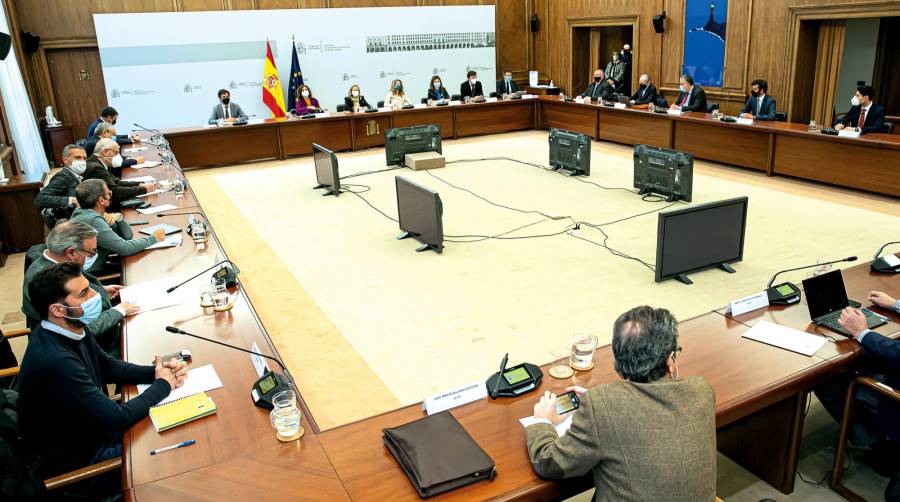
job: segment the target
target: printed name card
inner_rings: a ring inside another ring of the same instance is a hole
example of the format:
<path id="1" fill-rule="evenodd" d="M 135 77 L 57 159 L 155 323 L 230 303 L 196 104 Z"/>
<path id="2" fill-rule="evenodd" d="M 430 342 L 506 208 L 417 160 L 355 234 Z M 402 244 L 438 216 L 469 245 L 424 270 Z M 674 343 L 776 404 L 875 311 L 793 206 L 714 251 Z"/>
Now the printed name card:
<path id="1" fill-rule="evenodd" d="M 522 99 L 533 99 L 537 98 L 537 95 L 531 94 L 523 94 L 522 97 Z"/>
<path id="2" fill-rule="evenodd" d="M 427 414 L 430 415 L 472 402 L 486 398 L 488 394 L 485 381 L 481 380 L 467 384 L 428 396 L 424 400 L 423 407 Z"/>
<path id="3" fill-rule="evenodd" d="M 681 110 L 675 109 L 671 109 L 671 108 L 667 110 L 667 113 L 670 115 L 679 115 L 679 117 L 682 113 Z"/>
<path id="4" fill-rule="evenodd" d="M 619 109 L 626 109 L 627 107 L 628 106 L 624 103 L 620 103 L 618 102 L 614 104 L 614 108 Z"/>
<path id="5" fill-rule="evenodd" d="M 485 102 L 491 103 L 493 102 L 497 102 L 498 100 L 498 98 L 494 97 L 489 97 L 487 98 L 486 98 Z"/>
<path id="6" fill-rule="evenodd" d="M 853 138 L 859 138 L 860 136 L 860 132 L 846 129 L 842 130 L 838 132 L 838 137 Z"/>
<path id="7" fill-rule="evenodd" d="M 754 119 L 746 118 L 736 118 L 736 123 L 740 125 L 752 125 L 754 121 L 752 120 Z"/>
<path id="8" fill-rule="evenodd" d="M 767 291 L 759 293 L 735 300 L 730 302 L 726 310 L 728 312 L 733 316 L 740 315 L 755 310 L 767 307 L 769 304 Z"/>
<path id="9" fill-rule="evenodd" d="M 882 257 L 882 259 L 891 267 L 897 267 L 900 263 L 900 258 L 893 254 L 889 254 Z"/>

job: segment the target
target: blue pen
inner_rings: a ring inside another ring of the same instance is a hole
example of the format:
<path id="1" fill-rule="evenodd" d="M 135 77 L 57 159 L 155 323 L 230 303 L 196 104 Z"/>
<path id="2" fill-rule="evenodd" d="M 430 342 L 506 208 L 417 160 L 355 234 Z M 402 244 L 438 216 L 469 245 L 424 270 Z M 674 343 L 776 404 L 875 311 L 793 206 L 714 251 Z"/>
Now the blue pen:
<path id="1" fill-rule="evenodd" d="M 170 450 L 186 446 L 192 445 L 196 443 L 196 441 L 192 439 L 193 440 L 188 440 L 183 442 L 158 449 L 150 451 L 150 455 L 154 455 Z"/>

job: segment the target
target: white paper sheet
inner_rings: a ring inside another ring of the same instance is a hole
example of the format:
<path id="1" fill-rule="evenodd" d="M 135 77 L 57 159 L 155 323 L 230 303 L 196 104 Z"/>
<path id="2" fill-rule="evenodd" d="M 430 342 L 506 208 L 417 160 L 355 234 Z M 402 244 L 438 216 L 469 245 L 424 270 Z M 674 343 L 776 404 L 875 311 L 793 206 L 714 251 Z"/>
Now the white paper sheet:
<path id="1" fill-rule="evenodd" d="M 186 303 L 198 299 L 196 286 L 185 285 L 170 293 L 166 293 L 167 289 L 181 282 L 178 278 L 171 276 L 127 286 L 119 291 L 122 301 L 137 304 L 140 308 L 140 312 L 155 310 Z"/>
<path id="2" fill-rule="evenodd" d="M 166 204 L 164 205 L 151 207 L 143 209 L 137 209 L 138 212 L 142 214 L 149 215 L 155 214 L 161 212 L 170 210 L 177 209 L 177 206 L 170 204 Z"/>
<path id="3" fill-rule="evenodd" d="M 155 249 L 175 247 L 181 245 L 183 241 L 183 235 L 180 233 L 176 234 L 170 235 L 164 240 L 156 243 L 145 249 Z"/>
<path id="4" fill-rule="evenodd" d="M 147 161 L 142 163 L 136 164 L 131 167 L 138 169 L 155 167 L 161 165 L 161 162 L 157 161 Z"/>
<path id="5" fill-rule="evenodd" d="M 162 405 L 195 394 L 212 390 L 223 387 L 223 385 L 212 364 L 208 364 L 197 368 L 189 369 L 187 378 L 184 380 L 184 384 L 170 393 L 168 397 L 161 401 L 157 406 Z M 137 386 L 139 395 L 151 386 L 148 384 L 140 384 Z"/>
<path id="6" fill-rule="evenodd" d="M 171 191 L 171 189 L 163 189 L 159 188 L 155 190 L 154 191 L 139 195 L 135 196 L 138 198 L 142 198 L 154 195 Z"/>
<path id="7" fill-rule="evenodd" d="M 574 415 L 578 411 L 574 411 L 567 414 L 564 420 L 558 424 L 554 425 L 558 436 L 562 437 L 571 427 Z M 519 420 L 523 427 L 527 427 L 536 423 L 539 423 L 531 416 L 525 417 Z"/>
<path id="8" fill-rule="evenodd" d="M 140 183 L 145 183 L 154 182 L 156 181 L 154 177 L 152 176 L 146 175 L 148 176 L 144 176 L 129 178 L 127 178 L 127 181 L 132 181 Z"/>
<path id="9" fill-rule="evenodd" d="M 808 356 L 815 354 L 827 341 L 825 337 L 815 335 L 766 321 L 761 321 L 742 335 L 743 337 L 781 348 Z"/>
<path id="10" fill-rule="evenodd" d="M 142 147 L 138 147 L 128 148 L 123 150 L 124 153 L 130 153 L 143 151 L 148 150 L 149 147 L 144 146 Z"/>

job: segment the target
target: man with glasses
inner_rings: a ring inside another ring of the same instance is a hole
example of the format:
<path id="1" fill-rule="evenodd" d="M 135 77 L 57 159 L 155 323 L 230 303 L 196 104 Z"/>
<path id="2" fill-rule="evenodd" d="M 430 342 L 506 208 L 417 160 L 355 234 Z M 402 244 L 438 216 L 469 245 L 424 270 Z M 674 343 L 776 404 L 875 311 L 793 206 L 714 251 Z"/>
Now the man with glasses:
<path id="1" fill-rule="evenodd" d="M 144 238 L 133 239 L 133 233 L 130 226 L 123 218 L 121 213 L 109 213 L 105 210 L 110 206 L 112 195 L 106 184 L 101 179 L 89 179 L 80 183 L 76 189 L 76 198 L 80 207 L 75 210 L 72 217 L 72 221 L 79 221 L 87 224 L 97 231 L 98 257 L 94 263 L 83 268 L 89 273 L 96 273 L 102 270 L 109 254 L 115 253 L 121 256 L 130 256 L 140 252 L 152 245 L 165 239 L 165 234 L 163 230 L 159 229 L 149 236 Z"/>
<path id="2" fill-rule="evenodd" d="M 25 314 L 29 328 L 34 329 L 41 322 L 41 316 L 32 303 L 29 293 L 29 285 L 38 272 L 59 263 L 73 263 L 83 267 L 96 261 L 98 255 L 96 230 L 84 223 L 72 221 L 65 221 L 56 225 L 49 233 L 46 240 L 47 248 L 40 257 L 31 264 L 25 273 L 23 284 L 22 312 Z M 111 300 L 115 299 L 122 286 L 118 285 L 103 286 L 96 277 L 88 273 L 83 273 L 92 288 L 101 298 L 101 311 L 98 317 L 86 326 L 87 330 L 98 342 L 100 346 L 109 352 L 118 350 L 118 326 L 123 317 L 138 311 L 138 306 L 125 302 L 112 306 Z"/>
<path id="3" fill-rule="evenodd" d="M 632 501 L 655 500 L 694 502 L 715 500 L 716 470 L 715 395 L 711 386 L 701 377 L 678 378 L 677 358 L 682 349 L 677 345 L 677 322 L 668 310 L 641 306 L 624 313 L 615 321 L 612 344 L 615 370 L 624 379 L 589 389 L 570 387 L 580 398 L 580 407 L 574 413 L 571 428 L 560 438 L 553 426 L 566 418 L 557 413 L 555 395 L 547 391 L 534 408 L 535 423 L 525 428 L 527 448 L 534 470 L 542 477 L 555 479 L 577 477 L 593 472 L 597 501 Z"/>

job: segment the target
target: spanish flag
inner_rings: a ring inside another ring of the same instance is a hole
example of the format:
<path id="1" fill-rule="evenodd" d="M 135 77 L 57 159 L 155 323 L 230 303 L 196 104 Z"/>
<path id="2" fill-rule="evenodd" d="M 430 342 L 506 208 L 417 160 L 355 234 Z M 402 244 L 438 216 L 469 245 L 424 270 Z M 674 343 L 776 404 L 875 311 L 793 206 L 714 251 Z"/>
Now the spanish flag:
<path id="1" fill-rule="evenodd" d="M 273 118 L 286 117 L 284 98 L 282 89 L 277 69 L 269 42 L 267 39 L 267 50 L 262 83 L 262 99 L 264 103 L 271 111 Z"/>

